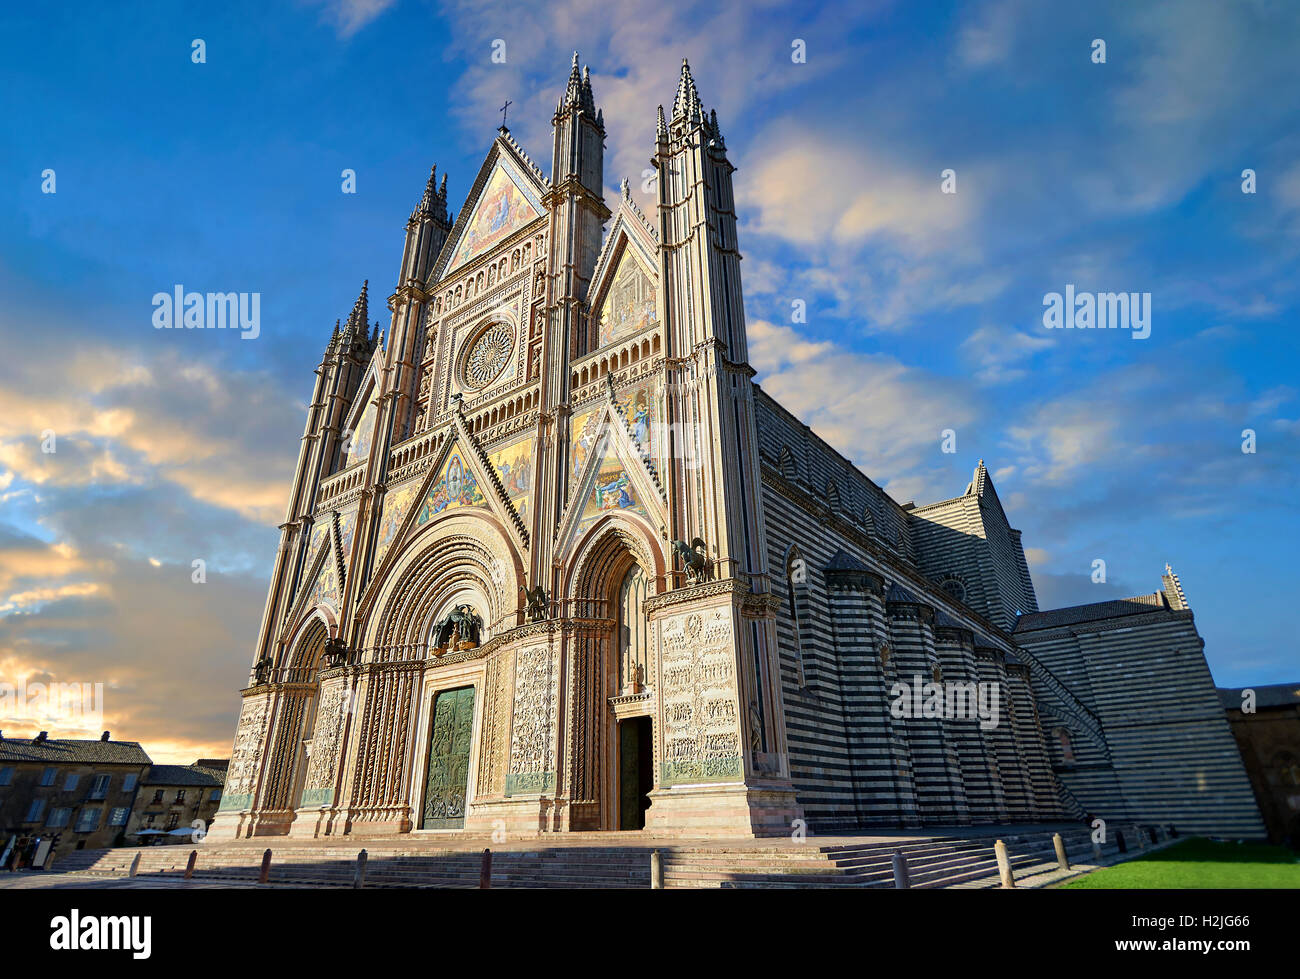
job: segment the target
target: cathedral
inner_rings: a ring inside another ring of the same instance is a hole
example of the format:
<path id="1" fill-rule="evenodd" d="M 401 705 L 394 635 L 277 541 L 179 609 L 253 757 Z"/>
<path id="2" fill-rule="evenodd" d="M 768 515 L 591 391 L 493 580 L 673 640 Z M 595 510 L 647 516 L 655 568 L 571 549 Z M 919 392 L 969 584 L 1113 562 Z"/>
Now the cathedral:
<path id="1" fill-rule="evenodd" d="M 501 127 L 454 221 L 436 169 L 408 221 L 386 328 L 372 322 L 367 285 L 327 343 L 315 380 L 221 806 L 209 838 L 638 830 L 666 836 L 760 836 L 881 826 L 946 826 L 1102 818 L 1174 823 L 1181 829 L 1263 836 L 1263 827 L 1204 657 L 1190 607 L 1172 568 L 1151 595 L 1040 612 L 1023 550 L 982 461 L 961 495 L 929 505 L 900 504 L 757 386 L 748 356 L 732 166 L 715 111 L 706 111 L 685 60 L 670 112 L 660 106 L 652 153 L 654 206 L 642 211 L 624 184 L 612 211 L 605 197 L 604 118 L 577 57 L 555 111 L 548 173 Z M 963 711 L 956 692 L 978 700 L 979 711 Z"/>

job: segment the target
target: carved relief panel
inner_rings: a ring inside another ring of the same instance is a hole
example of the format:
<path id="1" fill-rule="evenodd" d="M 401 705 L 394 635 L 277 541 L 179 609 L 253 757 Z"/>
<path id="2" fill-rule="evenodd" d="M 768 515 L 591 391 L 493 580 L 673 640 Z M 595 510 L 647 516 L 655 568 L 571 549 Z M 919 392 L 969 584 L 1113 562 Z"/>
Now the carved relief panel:
<path id="1" fill-rule="evenodd" d="M 682 613 L 659 622 L 661 651 L 661 690 L 663 745 L 661 784 L 738 778 L 743 774 L 735 663 L 736 659 L 731 610 L 725 607 Z"/>
<path id="2" fill-rule="evenodd" d="M 320 695 L 306 776 L 302 792 L 301 807 L 330 805 L 334 800 L 334 786 L 340 742 L 345 718 L 348 693 L 344 679 L 338 678 L 325 685 Z"/>
<path id="3" fill-rule="evenodd" d="M 256 786 L 257 770 L 261 760 L 269 712 L 270 693 L 245 698 L 243 702 L 224 791 L 220 808 L 224 810 L 236 810 L 249 808 Z"/>
<path id="4" fill-rule="evenodd" d="M 515 694 L 509 770 L 506 781 L 506 796 L 553 791 L 555 784 L 555 746 L 559 685 L 559 676 L 555 653 L 549 646 L 540 645 L 522 649 L 517 653 L 515 675 Z"/>

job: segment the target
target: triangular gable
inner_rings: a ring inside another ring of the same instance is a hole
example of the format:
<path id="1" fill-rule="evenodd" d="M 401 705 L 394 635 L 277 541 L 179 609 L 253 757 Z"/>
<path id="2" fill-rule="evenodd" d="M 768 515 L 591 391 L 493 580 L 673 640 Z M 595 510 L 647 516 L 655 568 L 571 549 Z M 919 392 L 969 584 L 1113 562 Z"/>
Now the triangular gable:
<path id="1" fill-rule="evenodd" d="M 464 507 L 489 508 L 483 487 L 479 485 L 480 478 L 471 453 L 459 444 L 455 444 L 447 454 L 435 479 L 419 505 L 420 509 L 415 521 L 416 525 L 423 525 L 445 511 Z"/>
<path id="2" fill-rule="evenodd" d="M 625 193 L 599 257 L 593 275 L 591 315 L 592 328 L 591 349 L 605 346 L 648 327 L 657 320 L 657 246 L 650 228 L 627 194 L 625 184 Z"/>
<path id="3" fill-rule="evenodd" d="M 351 433 L 349 441 L 345 442 L 349 450 L 339 469 L 347 468 L 367 460 L 375 442 L 378 410 L 375 401 L 375 394 L 378 389 L 376 365 L 372 359 L 349 412 L 343 428 L 344 433 Z"/>
<path id="4" fill-rule="evenodd" d="M 378 527 L 375 553 L 370 577 L 358 604 L 363 611 L 385 579 L 388 565 L 397 559 L 393 556 L 426 524 L 450 510 L 463 509 L 483 509 L 495 515 L 507 528 L 521 552 L 527 549 L 526 533 L 504 486 L 499 491 L 491 475 L 485 471 L 476 446 L 471 444 L 472 436 L 462 433 L 447 440 L 423 478 L 410 481 L 387 491 Z"/>
<path id="5" fill-rule="evenodd" d="M 664 519 L 664 504 L 658 482 L 646 468 L 640 453 L 609 402 L 601 402 L 598 408 L 574 417 L 575 429 L 579 437 L 571 442 L 571 452 L 581 448 L 577 458 L 571 458 L 569 501 L 560 525 L 558 554 L 603 516 L 619 512 L 640 516 L 653 526 Z"/>
<path id="6" fill-rule="evenodd" d="M 534 438 L 529 437 L 495 449 L 488 453 L 488 459 L 500 482 L 503 491 L 523 523 L 528 526 L 534 480 L 535 466 Z"/>
<path id="7" fill-rule="evenodd" d="M 599 465 L 594 471 L 594 478 L 588 479 L 585 489 L 583 508 L 578 518 L 577 532 L 581 532 L 598 518 L 611 511 L 627 511 L 649 519 L 650 513 L 642 499 L 643 492 L 638 488 L 629 472 L 631 468 L 616 450 L 613 431 L 606 433 Z"/>
<path id="8" fill-rule="evenodd" d="M 301 619 L 303 614 L 313 607 L 324 604 L 337 613 L 341 603 L 338 582 L 337 557 L 333 532 L 334 511 L 321 515 L 313 526 L 308 551 L 309 560 L 306 566 L 308 571 L 301 580 L 296 597 L 284 619 L 285 637 Z"/>
<path id="9" fill-rule="evenodd" d="M 496 245 L 543 214 L 542 196 L 546 191 L 546 182 L 542 174 L 507 134 L 503 133 L 493 143 L 430 276 L 432 282 Z"/>

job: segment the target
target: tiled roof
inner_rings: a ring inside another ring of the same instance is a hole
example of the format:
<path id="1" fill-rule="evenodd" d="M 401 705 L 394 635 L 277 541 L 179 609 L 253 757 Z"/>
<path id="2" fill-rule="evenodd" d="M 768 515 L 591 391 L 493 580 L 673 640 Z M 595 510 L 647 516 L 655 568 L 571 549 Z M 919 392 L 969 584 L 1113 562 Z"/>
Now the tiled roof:
<path id="1" fill-rule="evenodd" d="M 142 784 L 148 786 L 208 786 L 219 787 L 225 784 L 225 771 L 193 765 L 154 765 L 142 780 Z"/>
<path id="2" fill-rule="evenodd" d="M 825 570 L 833 572 L 839 571 L 844 572 L 861 572 L 870 570 L 865 564 L 842 549 L 838 549 L 831 558 Z"/>
<path id="3" fill-rule="evenodd" d="M 908 590 L 895 582 L 890 584 L 886 594 L 886 601 L 889 602 L 920 604 L 919 600 Z"/>
<path id="4" fill-rule="evenodd" d="M 1169 607 L 1162 592 L 1122 599 L 1023 614 L 1017 618 L 1013 632 L 1020 633 L 1032 630 L 1065 626 L 1146 613 Z"/>
<path id="5" fill-rule="evenodd" d="M 1256 697 L 1255 706 L 1260 709 L 1293 706 L 1300 707 L 1300 681 L 1289 684 L 1263 685 L 1244 688 L 1218 688 L 1222 705 L 1227 709 L 1241 709 L 1243 701 L 1241 694 L 1244 689 L 1253 689 Z"/>
<path id="6" fill-rule="evenodd" d="M 0 738 L 0 761 L 19 762 L 46 762 L 56 764 L 102 764 L 149 765 L 152 761 L 139 743 L 95 740 L 61 740 L 49 739 L 38 742 L 31 739 Z"/>

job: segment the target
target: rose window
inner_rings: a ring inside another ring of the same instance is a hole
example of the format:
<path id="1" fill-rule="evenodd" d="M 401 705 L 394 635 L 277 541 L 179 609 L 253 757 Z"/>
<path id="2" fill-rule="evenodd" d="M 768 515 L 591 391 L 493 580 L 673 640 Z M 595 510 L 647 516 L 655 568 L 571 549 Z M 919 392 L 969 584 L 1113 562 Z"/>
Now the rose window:
<path id="1" fill-rule="evenodd" d="M 513 333 L 505 323 L 497 323 L 485 330 L 472 344 L 466 358 L 463 371 L 465 386 L 475 389 L 485 387 L 499 376 L 508 362 L 513 344 Z"/>

